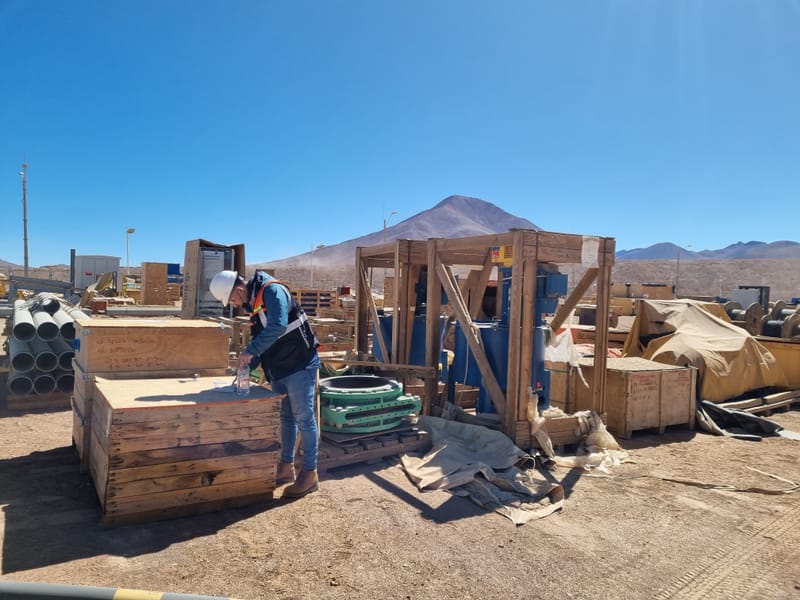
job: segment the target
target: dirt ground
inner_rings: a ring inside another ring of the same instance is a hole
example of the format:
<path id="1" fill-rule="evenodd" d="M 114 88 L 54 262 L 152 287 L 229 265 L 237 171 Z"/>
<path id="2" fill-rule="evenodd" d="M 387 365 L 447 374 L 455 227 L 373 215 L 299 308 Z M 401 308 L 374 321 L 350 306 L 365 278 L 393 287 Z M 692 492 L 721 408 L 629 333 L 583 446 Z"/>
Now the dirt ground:
<path id="1" fill-rule="evenodd" d="M 677 428 L 663 434 L 641 433 L 620 442 L 635 462 L 614 467 L 612 477 L 563 467 L 547 474 L 564 485 L 567 497 L 562 511 L 518 527 L 497 513 L 486 513 L 466 499 L 443 492 L 420 493 L 407 477 L 396 458 L 338 469 L 323 475 L 320 492 L 290 503 L 277 499 L 252 506 L 154 523 L 105 528 L 100 523 L 100 506 L 89 477 L 82 474 L 71 444 L 71 412 L 65 411 L 0 412 L 0 491 L 2 552 L 0 580 L 77 584 L 255 599 L 333 598 L 465 599 L 482 598 L 784 598 L 800 596 L 800 493 L 763 493 L 794 488 L 800 480 L 800 442 L 773 437 L 755 443 Z M 800 431 L 800 411 L 790 410 L 771 416 L 788 430 Z"/>

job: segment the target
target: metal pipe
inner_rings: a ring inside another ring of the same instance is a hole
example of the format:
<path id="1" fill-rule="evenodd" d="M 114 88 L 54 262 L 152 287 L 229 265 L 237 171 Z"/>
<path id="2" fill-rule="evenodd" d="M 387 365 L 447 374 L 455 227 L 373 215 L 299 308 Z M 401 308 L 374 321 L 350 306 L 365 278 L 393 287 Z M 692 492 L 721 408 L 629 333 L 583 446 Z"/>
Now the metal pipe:
<path id="1" fill-rule="evenodd" d="M 59 370 L 54 372 L 56 387 L 60 392 L 71 392 L 74 387 L 74 371 L 64 370 Z"/>
<path id="2" fill-rule="evenodd" d="M 35 359 L 35 365 L 38 370 L 42 372 L 49 372 L 55 370 L 59 363 L 58 357 L 51 347 L 49 343 L 42 340 L 38 337 L 30 341 L 30 346 L 33 352 Z"/>
<path id="3" fill-rule="evenodd" d="M 32 350 L 28 342 L 13 337 L 9 339 L 9 351 L 11 362 L 11 367 L 18 372 L 23 373 L 30 371 L 34 368 L 35 360 Z"/>
<path id="4" fill-rule="evenodd" d="M 112 600 L 123 597 L 128 600 L 236 600 L 232 598 L 191 594 L 146 591 L 130 589 L 72 585 L 68 584 L 53 584 L 33 582 L 9 581 L 0 581 L 0 598 L 7 600 Z"/>
<path id="5" fill-rule="evenodd" d="M 36 333 L 39 338 L 46 341 L 51 341 L 57 338 L 60 334 L 60 328 L 51 315 L 44 311 L 35 311 L 31 313 L 34 325 L 36 326 Z"/>
<path id="6" fill-rule="evenodd" d="M 33 378 L 33 389 L 34 393 L 43 395 L 53 393 L 56 388 L 56 379 L 49 373 L 38 372 L 34 371 L 35 374 Z"/>
<path id="7" fill-rule="evenodd" d="M 26 395 L 30 394 L 33 388 L 33 379 L 26 373 L 21 373 L 13 371 L 9 374 L 8 384 L 8 388 L 11 393 L 17 395 Z"/>
<path id="8" fill-rule="evenodd" d="M 62 337 L 68 340 L 71 340 L 75 338 L 75 326 L 74 324 L 75 320 L 71 314 L 62 308 L 61 308 L 52 315 L 53 319 L 58 326 Z"/>
<path id="9" fill-rule="evenodd" d="M 27 303 L 23 300 L 16 300 L 14 303 L 13 324 L 12 331 L 13 336 L 24 341 L 28 341 L 34 338 L 36 334 L 36 329 L 31 312 L 27 309 Z"/>
<path id="10" fill-rule="evenodd" d="M 74 351 L 70 345 L 62 338 L 58 338 L 49 343 L 52 350 L 57 356 L 58 360 L 59 368 L 68 370 L 72 368 L 72 360 L 74 356 Z"/>
<path id="11" fill-rule="evenodd" d="M 65 308 L 65 311 L 76 321 L 84 321 L 89 320 L 92 318 L 87 314 L 81 308 L 77 307 Z"/>

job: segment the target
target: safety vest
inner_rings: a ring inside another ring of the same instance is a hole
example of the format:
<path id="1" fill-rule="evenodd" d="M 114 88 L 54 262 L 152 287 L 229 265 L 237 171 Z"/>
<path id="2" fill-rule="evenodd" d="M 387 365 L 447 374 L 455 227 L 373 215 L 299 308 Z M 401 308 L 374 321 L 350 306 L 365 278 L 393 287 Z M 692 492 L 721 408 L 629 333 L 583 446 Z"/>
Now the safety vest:
<path id="1" fill-rule="evenodd" d="M 252 310 L 250 315 L 251 331 L 251 336 L 255 337 L 267 326 L 268 320 L 267 310 L 263 298 L 264 292 L 269 285 L 275 284 L 282 285 L 287 291 L 289 298 L 288 322 L 285 330 L 281 335 L 264 353 L 261 357 L 262 366 L 271 379 L 280 379 L 303 369 L 315 354 L 319 343 L 310 325 L 307 315 L 302 307 L 291 294 L 288 285 L 278 280 L 271 280 L 263 283 L 251 304 Z"/>

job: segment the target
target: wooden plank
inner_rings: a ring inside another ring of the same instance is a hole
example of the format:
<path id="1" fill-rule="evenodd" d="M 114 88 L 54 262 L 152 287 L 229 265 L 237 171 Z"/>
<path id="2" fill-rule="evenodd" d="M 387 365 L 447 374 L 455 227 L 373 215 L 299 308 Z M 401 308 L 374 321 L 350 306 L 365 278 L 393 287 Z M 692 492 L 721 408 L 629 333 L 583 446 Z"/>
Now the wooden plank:
<path id="1" fill-rule="evenodd" d="M 270 426 L 258 427 L 245 427 L 235 430 L 207 431 L 189 432 L 184 435 L 163 434 L 159 436 L 119 438 L 113 427 L 109 435 L 109 453 L 116 454 L 146 450 L 163 449 L 186 446 L 196 446 L 235 441 L 244 441 L 264 439 L 275 439 L 278 434 L 279 424 Z"/>
<path id="2" fill-rule="evenodd" d="M 274 484 L 270 484 L 266 479 L 253 479 L 249 480 L 215 485 L 209 485 L 198 488 L 169 490 L 164 492 L 126 498 L 120 498 L 108 499 L 105 506 L 105 513 L 110 516 L 139 513 L 149 511 L 171 508 L 184 505 L 194 505 L 212 501 L 271 493 L 274 489 Z"/>
<path id="3" fill-rule="evenodd" d="M 279 450 L 279 445 L 272 444 L 269 452 L 254 452 L 246 455 L 234 454 L 210 458 L 181 460 L 123 468 L 113 468 L 108 475 L 108 481 L 112 484 L 117 484 L 149 478 L 160 478 L 195 473 L 199 473 L 237 468 L 257 467 L 266 464 L 275 459 Z"/>
<path id="4" fill-rule="evenodd" d="M 254 440 L 245 440 L 229 441 L 213 444 L 138 451 L 110 456 L 108 462 L 111 469 L 123 469 L 160 464 L 168 464 L 185 461 L 198 461 L 231 456 L 246 457 L 252 454 L 260 455 L 264 453 L 274 452 L 280 447 L 277 439 L 258 439 Z"/>
<path id="5" fill-rule="evenodd" d="M 533 328 L 526 330 L 527 334 L 523 336 L 522 324 L 523 316 L 523 291 L 525 287 L 525 273 L 522 254 L 523 236 L 523 230 L 515 230 L 513 234 L 512 261 L 512 273 L 517 273 L 516 277 L 512 276 L 509 294 L 510 302 L 508 319 L 509 337 L 509 342 L 507 350 L 507 364 L 505 397 L 506 407 L 504 414 L 504 431 L 513 433 L 518 412 L 522 412 L 524 419 L 527 405 L 527 389 L 531 382 L 530 359 L 527 365 L 522 364 L 523 347 L 528 345 L 528 357 L 532 356 L 532 338 Z"/>
<path id="6" fill-rule="evenodd" d="M 113 424 L 113 436 L 122 439 L 149 438 L 161 436 L 182 436 L 200 433 L 206 431 L 220 431 L 259 427 L 274 427 L 279 425 L 279 410 L 271 413 L 259 413 L 248 415 L 242 415 L 237 412 L 207 420 L 198 419 L 191 421 L 181 419 L 167 418 L 158 421 L 150 420 L 144 422 L 120 424 Z"/>
<path id="7" fill-rule="evenodd" d="M 581 279 L 573 290 L 563 304 L 559 306 L 554 317 L 550 322 L 550 326 L 553 331 L 557 332 L 589 289 L 594 282 L 600 269 L 598 268 L 589 268 L 584 273 Z"/>
<path id="8" fill-rule="evenodd" d="M 147 477 L 143 479 L 119 482 L 109 481 L 106 494 L 108 503 L 134 497 L 180 490 L 200 489 L 214 485 L 219 485 L 256 480 L 262 480 L 269 487 L 274 488 L 277 469 L 278 457 L 276 452 L 270 460 L 257 465 L 243 467 L 238 465 L 233 468 L 212 470 L 171 476 L 157 477 Z"/>
<path id="9" fill-rule="evenodd" d="M 169 507 L 147 511 L 112 515 L 104 514 L 101 520 L 102 526 L 111 527 L 135 524 L 176 518 L 234 508 L 238 508 L 255 504 L 271 501 L 273 497 L 273 490 L 265 493 L 257 493 L 252 495 L 198 503 L 182 506 Z"/>
<path id="10" fill-rule="evenodd" d="M 425 378 L 425 387 L 422 397 L 421 414 L 431 414 L 431 404 L 433 400 L 439 406 L 438 386 L 437 382 L 440 371 L 439 366 L 442 351 L 441 344 L 440 322 L 441 306 L 441 285 L 434 269 L 427 268 L 426 325 L 425 356 L 425 365 L 435 370 L 432 374 Z M 435 257 L 436 247 L 436 239 L 428 241 L 428 264 Z"/>

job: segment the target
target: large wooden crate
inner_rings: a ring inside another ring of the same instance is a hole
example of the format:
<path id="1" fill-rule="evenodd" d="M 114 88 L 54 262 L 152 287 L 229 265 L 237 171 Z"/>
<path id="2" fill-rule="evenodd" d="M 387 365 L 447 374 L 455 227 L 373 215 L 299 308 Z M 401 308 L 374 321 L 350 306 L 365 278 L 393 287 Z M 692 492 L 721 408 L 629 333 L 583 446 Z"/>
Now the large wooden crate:
<path id="1" fill-rule="evenodd" d="M 89 455 L 91 447 L 91 433 L 92 411 L 95 393 L 95 383 L 97 378 L 113 379 L 174 378 L 184 379 L 196 376 L 201 377 L 216 377 L 223 381 L 231 378 L 228 368 L 200 369 L 180 369 L 156 371 L 116 371 L 93 373 L 85 372 L 73 357 L 74 384 L 71 402 L 73 420 L 72 435 L 73 445 L 79 457 L 81 472 L 87 472 L 89 464 Z"/>
<path id="2" fill-rule="evenodd" d="M 281 396 L 261 386 L 254 386 L 247 397 L 234 395 L 230 382 L 211 377 L 117 380 L 95 377 L 89 469 L 103 510 L 103 523 L 108 524 L 161 519 L 243 505 L 272 498 L 279 456 L 279 420 Z"/>
<path id="3" fill-rule="evenodd" d="M 661 434 L 668 425 L 685 425 L 692 429 L 695 423 L 696 379 L 697 370 L 692 367 L 671 366 L 637 357 L 607 358 L 605 410 L 607 427 L 613 435 L 623 438 L 629 438 L 634 430 L 658 429 Z M 580 379 L 576 368 L 570 373 L 569 392 L 574 400 L 574 411 L 594 409 L 590 390 Z M 594 375 L 593 358 L 582 358 L 581 369 L 586 380 L 590 386 Z"/>
<path id="4" fill-rule="evenodd" d="M 204 369 L 224 367 L 228 364 L 229 333 L 218 323 L 202 320 L 128 318 L 124 319 L 99 319 L 75 322 L 77 348 L 75 352 L 75 359 L 83 370 L 89 373 L 119 371 L 164 371 L 172 369 Z"/>

